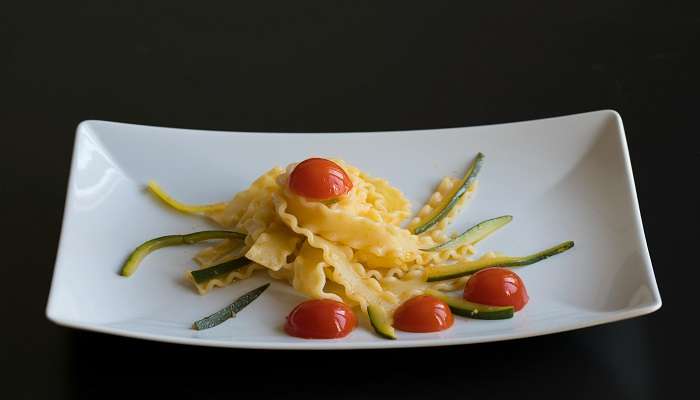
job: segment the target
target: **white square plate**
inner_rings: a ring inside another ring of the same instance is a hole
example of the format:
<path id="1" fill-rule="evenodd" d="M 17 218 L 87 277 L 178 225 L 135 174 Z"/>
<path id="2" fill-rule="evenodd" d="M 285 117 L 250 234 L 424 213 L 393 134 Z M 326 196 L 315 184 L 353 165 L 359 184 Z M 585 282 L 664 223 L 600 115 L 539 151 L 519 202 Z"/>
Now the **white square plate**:
<path id="1" fill-rule="evenodd" d="M 232 347 L 297 349 L 410 347 L 474 343 L 527 337 L 580 328 L 642 315 L 660 308 L 661 302 L 644 237 L 621 117 L 611 110 L 555 118 L 498 125 L 448 129 L 398 132 L 306 134 L 220 132 L 163 128 L 98 121 L 81 122 L 77 130 L 61 237 L 47 309 L 47 317 L 58 324 L 119 335 L 187 344 Z M 425 201 L 440 178 L 448 174 L 460 175 L 478 150 L 486 155 L 477 193 L 452 226 L 459 231 L 481 220 L 504 214 L 514 215 L 513 222 L 477 247 L 479 251 L 495 250 L 512 255 L 528 254 L 566 240 L 575 240 L 574 249 L 535 265 L 517 269 L 529 289 L 530 303 L 512 319 L 497 321 L 458 319 L 450 330 L 432 334 L 399 333 L 399 340 L 391 341 L 375 337 L 365 319 L 349 337 L 341 340 L 304 340 L 287 336 L 282 329 L 286 314 L 303 298 L 285 284 L 276 282 L 264 294 L 233 319 L 211 330 L 193 331 L 190 323 L 223 307 L 239 295 L 270 279 L 264 274 L 200 297 L 182 278 L 198 248 L 184 247 L 163 249 L 146 258 L 137 272 L 128 280 L 117 273 L 126 255 L 138 244 L 153 237 L 210 228 L 204 220 L 169 211 L 144 192 L 144 183 L 153 178 L 180 200 L 195 203 L 227 200 L 266 170 L 315 155 L 341 158 L 376 176 L 384 177 L 407 194 L 415 210 Z"/>

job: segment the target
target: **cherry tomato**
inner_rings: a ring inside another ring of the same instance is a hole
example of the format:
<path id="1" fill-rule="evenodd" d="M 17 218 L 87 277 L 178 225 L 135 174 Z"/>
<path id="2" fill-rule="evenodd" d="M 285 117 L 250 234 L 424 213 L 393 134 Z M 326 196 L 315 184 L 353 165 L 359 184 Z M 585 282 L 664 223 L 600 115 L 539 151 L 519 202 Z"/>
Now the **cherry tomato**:
<path id="1" fill-rule="evenodd" d="M 525 306 L 529 299 L 524 283 L 517 274 L 507 269 L 501 268 L 489 268 L 478 272 L 471 277 L 467 282 L 464 291 L 464 298 L 469 301 L 488 305 L 501 306 L 513 306 L 515 311 L 519 311 Z"/>
<path id="2" fill-rule="evenodd" d="M 298 164 L 291 173 L 289 179 L 289 186 L 291 191 L 296 194 L 310 199 L 323 201 L 333 199 L 342 196 L 351 190 L 353 186 L 352 181 L 344 170 L 337 164 L 329 160 L 321 158 L 310 158 Z"/>
<path id="3" fill-rule="evenodd" d="M 309 300 L 296 306 L 291 312 L 288 317 L 284 328 L 287 333 L 292 336 L 308 339 L 327 339 L 340 338 L 346 336 L 353 330 L 357 323 L 357 319 L 353 311 L 345 304 L 337 301 L 325 299 Z"/>
<path id="4" fill-rule="evenodd" d="M 403 303 L 394 313 L 394 326 L 399 330 L 411 332 L 434 332 L 446 329 L 452 326 L 453 322 L 453 315 L 448 305 L 442 301 L 434 297 L 425 295 L 421 295 L 412 298 Z"/>

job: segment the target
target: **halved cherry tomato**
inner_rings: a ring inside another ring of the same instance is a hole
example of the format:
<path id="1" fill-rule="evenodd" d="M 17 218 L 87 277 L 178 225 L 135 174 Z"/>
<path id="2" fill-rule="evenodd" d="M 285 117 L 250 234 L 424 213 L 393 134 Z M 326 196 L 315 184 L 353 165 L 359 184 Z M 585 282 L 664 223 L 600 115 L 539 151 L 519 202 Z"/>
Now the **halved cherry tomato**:
<path id="1" fill-rule="evenodd" d="M 399 330 L 411 332 L 434 332 L 446 329 L 452 326 L 453 322 L 453 315 L 448 305 L 442 301 L 434 297 L 425 295 L 421 295 L 412 298 L 403 303 L 394 313 L 394 326 Z"/>
<path id="2" fill-rule="evenodd" d="M 317 300 L 308 300 L 296 306 L 291 312 L 288 317 L 284 328 L 287 333 L 292 336 L 308 339 L 327 339 L 340 338 L 346 336 L 354 329 L 357 324 L 357 319 L 353 311 L 345 304 L 337 301 L 325 299 L 319 299 Z"/>
<path id="3" fill-rule="evenodd" d="M 517 274 L 510 270 L 502 268 L 489 268 L 478 272 L 469 279 L 466 284 L 463 297 L 469 301 L 488 305 L 501 306 L 513 306 L 515 311 L 521 310 L 527 303 L 529 299 L 525 286 L 521 278 Z"/>
<path id="4" fill-rule="evenodd" d="M 352 181 L 344 170 L 337 164 L 329 160 L 321 158 L 310 158 L 298 164 L 291 173 L 289 177 L 289 186 L 291 191 L 296 194 L 310 199 L 323 201 L 333 199 L 342 196 L 351 190 L 353 186 Z"/>

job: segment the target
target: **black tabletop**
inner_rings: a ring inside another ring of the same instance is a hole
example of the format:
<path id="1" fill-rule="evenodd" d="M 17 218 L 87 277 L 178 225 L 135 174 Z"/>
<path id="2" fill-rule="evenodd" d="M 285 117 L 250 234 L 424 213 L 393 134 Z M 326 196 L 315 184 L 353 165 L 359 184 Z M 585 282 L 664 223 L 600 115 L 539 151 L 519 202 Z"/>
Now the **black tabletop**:
<path id="1" fill-rule="evenodd" d="M 3 288 L 2 398 L 88 398 L 93 396 L 129 398 L 140 394 L 198 398 L 254 398 L 271 395 L 311 398 L 459 398 L 567 397 L 653 399 L 692 383 L 697 355 L 689 322 L 696 318 L 694 271 L 698 219 L 696 189 L 700 151 L 691 144 L 699 131 L 696 122 L 700 64 L 700 13 L 688 4 L 628 1 L 546 2 L 322 2 L 226 2 L 152 1 L 129 6 L 122 2 L 86 1 L 4 4 L 0 17 L 0 126 L 2 141 Z M 369 131 L 454 127 L 507 122 L 597 110 L 614 108 L 623 116 L 645 230 L 664 306 L 652 315 L 581 330 L 499 343 L 402 350 L 295 352 L 204 348 L 137 340 L 69 329 L 49 323 L 44 314 L 58 240 L 75 128 L 82 119 L 98 119 L 187 128 L 257 131 Z"/>

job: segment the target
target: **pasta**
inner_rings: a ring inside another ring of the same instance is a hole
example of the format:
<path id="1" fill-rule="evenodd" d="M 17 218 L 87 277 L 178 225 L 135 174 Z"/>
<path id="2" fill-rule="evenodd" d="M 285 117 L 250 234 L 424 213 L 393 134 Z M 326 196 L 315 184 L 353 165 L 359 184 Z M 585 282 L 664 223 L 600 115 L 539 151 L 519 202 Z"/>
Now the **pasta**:
<path id="1" fill-rule="evenodd" d="M 423 222 L 434 210 L 447 201 L 456 191 L 461 180 L 453 177 L 444 177 L 441 181 L 436 190 L 431 196 L 427 204 L 420 210 L 418 214 L 410 223 L 408 229 L 413 230 Z M 469 188 L 465 196 L 461 198 L 455 207 L 453 207 L 446 217 L 441 220 L 436 227 L 424 234 L 430 237 L 437 244 L 447 241 L 449 239 L 444 231 L 447 226 L 459 212 L 467 200 L 470 199 L 477 186 L 476 184 Z"/>
<path id="2" fill-rule="evenodd" d="M 185 275 L 187 280 L 191 281 L 199 293 L 203 295 L 209 291 L 216 287 L 224 287 L 235 281 L 249 278 L 253 273 L 255 271 L 261 268 L 258 264 L 253 263 L 241 270 L 233 271 L 220 278 L 214 278 L 202 284 L 195 282 L 192 278 L 192 276 L 189 271 Z"/>
<path id="3" fill-rule="evenodd" d="M 323 292 L 326 284 L 326 274 L 324 269 L 327 265 L 321 252 L 305 243 L 294 262 L 292 284 L 294 288 L 312 298 L 322 298 L 342 301 L 341 295 Z"/>
<path id="4" fill-rule="evenodd" d="M 203 294 L 215 287 L 221 287 L 250 276 L 255 270 L 266 269 L 272 278 L 287 281 L 298 291 L 311 298 L 336 300 L 359 306 L 364 311 L 372 303 L 390 312 L 406 299 L 429 289 L 452 290 L 464 283 L 464 279 L 433 283 L 426 283 L 424 267 L 447 260 L 463 259 L 474 252 L 472 246 L 466 245 L 438 252 L 422 251 L 450 239 L 443 233 L 449 223 L 473 192 L 473 187 L 449 214 L 432 229 L 419 236 L 410 231 L 454 190 L 460 179 L 447 177 L 442 180 L 428 202 L 406 228 L 401 227 L 411 213 L 411 205 L 402 192 L 383 179 L 372 176 L 341 160 L 333 160 L 346 171 L 354 187 L 335 202 L 314 201 L 292 193 L 287 182 L 296 165 L 272 168 L 253 182 L 249 188 L 237 194 L 226 204 L 204 213 L 220 226 L 244 233 L 246 237 L 242 246 L 234 240 L 228 240 L 199 252 L 195 259 L 202 269 L 243 255 L 252 262 L 250 266 L 204 284 L 195 284 L 196 289 Z"/>
<path id="5" fill-rule="evenodd" d="M 284 267 L 287 263 L 287 259 L 296 249 L 297 245 L 302 238 L 295 234 L 283 225 L 276 222 L 270 225 L 255 241 L 245 255 L 246 258 L 268 268 L 273 271 L 277 271 Z"/>

